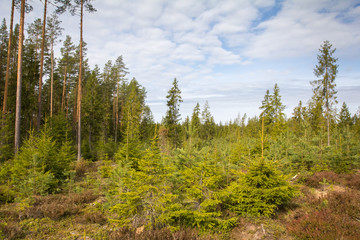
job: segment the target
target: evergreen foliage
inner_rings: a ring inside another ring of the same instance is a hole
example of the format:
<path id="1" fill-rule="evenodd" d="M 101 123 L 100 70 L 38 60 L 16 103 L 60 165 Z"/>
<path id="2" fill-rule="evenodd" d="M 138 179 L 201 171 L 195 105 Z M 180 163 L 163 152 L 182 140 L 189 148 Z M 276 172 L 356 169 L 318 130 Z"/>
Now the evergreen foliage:
<path id="1" fill-rule="evenodd" d="M 137 169 L 129 168 L 126 166 L 119 165 L 117 176 L 116 176 L 120 181 L 117 189 L 115 198 L 117 202 L 114 206 L 111 207 L 110 211 L 116 214 L 117 217 L 110 220 L 122 227 L 127 227 L 136 228 L 144 225 L 146 228 L 154 228 L 159 227 L 163 224 L 172 201 L 174 197 L 170 192 L 166 180 L 170 171 L 162 164 L 161 159 L 160 150 L 158 146 L 156 134 L 150 146 L 139 160 Z"/>
<path id="2" fill-rule="evenodd" d="M 276 170 L 274 164 L 261 160 L 257 163 L 253 163 L 249 168 L 247 172 L 236 181 L 232 182 L 229 187 L 226 188 L 223 193 L 224 202 L 225 206 L 239 215 L 245 215 L 247 214 L 257 216 L 263 215 L 268 217 L 274 214 L 276 209 L 285 204 L 295 196 L 297 192 L 296 188 L 288 183 L 285 178 L 280 172 Z"/>
<path id="3" fill-rule="evenodd" d="M 318 62 L 314 70 L 314 75 L 320 79 L 311 82 L 313 89 L 314 95 L 321 103 L 325 108 L 325 116 L 327 123 L 327 132 L 328 136 L 327 138 L 328 146 L 330 146 L 330 122 L 333 115 L 333 105 L 337 103 L 337 100 L 335 86 L 336 88 L 335 80 L 338 70 L 337 59 L 333 55 L 337 49 L 332 49 L 332 44 L 328 41 L 324 41 L 319 50 L 319 55 L 317 56 Z"/>
<path id="4" fill-rule="evenodd" d="M 23 196 L 29 196 L 33 194 L 45 194 L 55 190 L 68 176 L 70 168 L 70 164 L 75 158 L 71 144 L 66 140 L 59 149 L 51 135 L 49 127 L 45 124 L 43 129 L 38 136 L 31 132 L 29 138 L 21 148 L 18 154 L 14 158 L 11 178 L 14 189 L 19 192 Z"/>
<path id="5" fill-rule="evenodd" d="M 181 120 L 180 116 L 181 116 L 179 111 L 180 103 L 182 102 L 181 93 L 180 89 L 179 88 L 177 79 L 175 78 L 172 84 L 172 88 L 168 91 L 168 95 L 165 97 L 168 99 L 167 102 L 168 109 L 165 117 L 164 122 L 165 125 L 168 130 L 168 136 L 171 141 L 172 145 L 176 148 L 180 143 L 180 130 L 179 121 Z"/>

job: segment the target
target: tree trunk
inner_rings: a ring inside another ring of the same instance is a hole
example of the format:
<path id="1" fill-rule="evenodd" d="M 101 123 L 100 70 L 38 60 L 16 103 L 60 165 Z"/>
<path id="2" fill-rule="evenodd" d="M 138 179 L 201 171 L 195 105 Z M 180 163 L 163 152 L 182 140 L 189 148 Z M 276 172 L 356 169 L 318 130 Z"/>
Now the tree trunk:
<path id="1" fill-rule="evenodd" d="M 77 104 L 77 114 L 78 120 L 77 118 L 78 123 L 77 136 L 77 146 L 78 144 L 77 158 L 78 162 L 81 158 L 81 107 L 82 79 L 82 56 L 83 36 L 83 0 L 81 0 L 81 4 L 80 23 L 80 54 L 79 73 L 78 89 Z"/>
<path id="2" fill-rule="evenodd" d="M 15 126 L 15 155 L 18 151 L 20 146 L 20 129 L 21 107 L 21 96 L 22 74 L 22 57 L 23 47 L 24 31 L 25 9 L 25 4 L 26 0 L 21 0 L 20 24 L 19 32 L 18 49 L 18 57 L 17 76 L 17 80 L 16 97 Z"/>
<path id="3" fill-rule="evenodd" d="M 67 73 L 67 65 L 65 65 L 64 74 L 64 80 L 63 85 L 62 98 L 61 111 L 63 112 L 65 108 L 66 90 Z"/>
<path id="4" fill-rule="evenodd" d="M 54 56 L 53 45 L 53 41 L 51 44 L 51 73 L 50 78 L 51 78 L 50 95 L 50 117 L 52 117 L 53 113 L 53 80 L 54 64 Z"/>
<path id="5" fill-rule="evenodd" d="M 43 69 L 44 56 L 45 40 L 46 21 L 47 2 L 47 0 L 45 0 L 44 5 L 44 11 L 43 22 L 42 35 L 41 50 L 40 69 L 39 85 L 38 104 L 37 126 L 38 131 L 40 129 L 40 125 L 42 114 L 42 100 L 41 102 L 42 96 L 42 87 Z"/>
<path id="6" fill-rule="evenodd" d="M 8 87 L 9 79 L 10 65 L 11 47 L 11 43 L 13 28 L 14 9 L 14 1 L 16 0 L 12 0 L 11 13 L 10 26 L 8 43 L 7 56 L 7 63 L 5 81 L 4 95 L 3 104 L 3 110 L 2 108 L 3 117 L 4 119 L 7 109 L 7 103 Z"/>
<path id="7" fill-rule="evenodd" d="M 119 122 L 119 109 L 118 105 L 119 99 L 119 83 L 117 83 L 117 89 L 116 102 L 115 106 L 116 110 L 115 117 L 115 143 L 117 143 L 118 128 Z"/>
<path id="8" fill-rule="evenodd" d="M 330 145 L 330 121 L 329 110 L 329 106 L 328 99 L 325 101 L 327 101 L 326 104 L 327 124 L 327 143 L 329 147 Z"/>

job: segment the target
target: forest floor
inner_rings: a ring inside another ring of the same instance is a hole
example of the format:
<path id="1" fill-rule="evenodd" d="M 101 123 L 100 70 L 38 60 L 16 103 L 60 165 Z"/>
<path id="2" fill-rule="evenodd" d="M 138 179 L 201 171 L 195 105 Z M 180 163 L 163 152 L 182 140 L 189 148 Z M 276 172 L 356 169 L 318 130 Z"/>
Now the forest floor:
<path id="1" fill-rule="evenodd" d="M 275 214 L 272 218 L 258 217 L 244 217 L 240 218 L 237 225 L 231 232 L 223 233 L 201 233 L 195 229 L 184 229 L 177 232 L 172 232 L 168 229 L 154 230 L 147 230 L 142 227 L 134 230 L 118 229 L 109 221 L 105 209 L 98 206 L 106 206 L 107 200 L 101 189 L 100 175 L 98 169 L 100 162 L 91 163 L 79 170 L 74 182 L 60 193 L 46 196 L 36 196 L 12 203 L 0 205 L 0 239 L 112 239 L 221 239 L 282 239 L 286 240 L 295 239 L 360 239 L 360 171 L 355 171 L 351 174 L 338 174 L 331 172 L 320 172 L 302 179 L 294 180 L 294 184 L 298 184 L 301 193 L 289 204 Z"/>

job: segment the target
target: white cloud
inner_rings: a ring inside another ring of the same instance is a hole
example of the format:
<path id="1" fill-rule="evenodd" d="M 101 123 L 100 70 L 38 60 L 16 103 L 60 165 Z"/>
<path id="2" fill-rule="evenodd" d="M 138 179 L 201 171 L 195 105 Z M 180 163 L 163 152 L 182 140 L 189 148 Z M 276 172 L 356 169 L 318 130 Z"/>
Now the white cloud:
<path id="1" fill-rule="evenodd" d="M 268 59 L 286 57 L 294 57 L 307 55 L 316 51 L 324 40 L 330 40 L 338 48 L 350 48 L 359 43 L 360 29 L 357 27 L 360 22 L 346 23 L 342 22 L 338 17 L 339 11 L 344 11 L 353 8 L 353 4 L 348 0 L 346 6 L 343 1 L 329 1 L 325 0 L 319 1 L 311 1 L 296 0 L 284 2 L 281 12 L 278 15 L 267 21 L 260 23 L 255 30 L 259 31 L 251 37 L 251 43 L 245 53 L 248 58 L 264 58 Z"/>
<path id="2" fill-rule="evenodd" d="M 92 2 L 98 11 L 92 14 L 84 13 L 84 39 L 88 44 L 88 58 L 91 66 L 97 64 L 102 68 L 108 59 L 115 60 L 119 55 L 123 55 L 125 63 L 131 72 L 129 78 L 136 77 L 148 92 L 148 100 L 158 122 L 165 111 L 165 97 L 173 79 L 177 77 L 184 97 L 183 113 L 192 112 L 195 100 L 202 101 L 208 98 L 215 119 L 224 121 L 237 116 L 238 112 L 256 114 L 266 89 L 272 89 L 275 82 L 279 83 L 284 102 L 290 109 L 297 104 L 299 98 L 305 101 L 312 92 L 309 83 L 313 78 L 312 69 L 315 64 L 317 51 L 323 41 L 328 39 L 337 49 L 336 53 L 341 61 L 339 76 L 339 98 L 346 99 L 353 110 L 360 100 L 358 95 L 346 88 L 350 86 L 354 89 L 359 86 L 360 67 L 357 59 L 360 53 L 360 6 L 356 6 L 358 0 L 286 0 L 282 1 L 268 0 L 125 0 L 100 0 Z M 65 14 L 61 17 L 65 30 L 64 36 L 69 33 L 77 45 L 79 37 L 79 17 Z M 42 4 L 38 1 L 34 1 L 34 12 L 26 16 L 26 22 L 32 21 L 36 17 L 42 16 Z M 3 1 L 4 7 L 0 9 L 0 15 L 8 18 L 10 6 L 8 1 Z M 340 87 L 349 97 L 340 92 Z"/>

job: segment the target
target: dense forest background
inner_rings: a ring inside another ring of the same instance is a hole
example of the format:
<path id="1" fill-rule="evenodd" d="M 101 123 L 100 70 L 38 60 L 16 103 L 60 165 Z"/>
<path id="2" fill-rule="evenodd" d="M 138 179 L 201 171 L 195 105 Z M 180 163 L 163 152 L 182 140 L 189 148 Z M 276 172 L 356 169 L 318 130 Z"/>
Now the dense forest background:
<path id="1" fill-rule="evenodd" d="M 359 168 L 360 134 L 360 113 L 352 114 L 345 103 L 339 104 L 336 99 L 336 85 L 337 65 L 336 50 L 327 40 L 320 44 L 317 64 L 314 68 L 313 95 L 306 103 L 299 102 L 291 116 L 285 116 L 279 86 L 275 83 L 274 88 L 266 91 L 263 100 L 259 99 L 260 116 L 253 117 L 241 116 L 225 124 L 215 122 L 208 102 L 203 106 L 195 105 L 191 116 L 181 116 L 179 111 L 182 100 L 177 78 L 166 96 L 168 109 L 160 124 L 154 121 L 150 108 L 146 104 L 146 90 L 135 78 L 128 79 L 129 70 L 121 57 L 107 61 L 102 69 L 98 66 L 90 69 L 86 55 L 86 40 L 75 44 L 70 36 L 66 35 L 57 14 L 46 15 L 44 10 L 44 19 L 37 19 L 25 27 L 18 24 L 9 28 L 4 18 L 0 28 L 0 98 L 2 105 L 0 139 L 0 204 L 16 204 L 26 210 L 34 207 L 38 196 L 58 196 L 84 193 L 88 186 L 81 186 L 78 182 L 85 181 L 102 200 L 94 205 L 91 216 L 97 216 L 99 210 L 105 217 L 104 224 L 132 230 L 141 228 L 154 229 L 167 228 L 174 232 L 187 228 L 195 228 L 202 232 L 228 232 L 238 224 L 241 217 L 250 216 L 274 217 L 282 209 L 286 209 L 294 198 L 301 196 L 300 185 L 319 172 L 331 174 L 315 183 L 330 181 L 329 177 L 341 174 L 352 174 Z M 58 12 L 69 11 L 82 18 L 83 10 L 94 11 L 89 1 L 53 1 L 59 5 Z M 30 7 L 24 5 L 25 1 L 13 1 L 13 5 L 18 5 L 24 14 Z M 92 179 L 88 173 L 90 166 L 96 166 L 97 177 Z M 53 54 L 55 44 L 61 44 L 61 53 L 58 57 Z M 1 224 L 2 234 L 9 234 L 9 225 Z M 26 214 L 19 219 L 37 219 L 34 215 Z M 359 218 L 358 211 L 350 223 L 354 225 Z M 9 214 L 2 214 L 2 218 L 10 223 Z M 288 228 L 300 236 L 293 224 Z M 25 36 L 22 43 L 22 29 Z M 92 194 L 91 201 L 97 200 Z"/>

